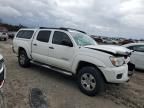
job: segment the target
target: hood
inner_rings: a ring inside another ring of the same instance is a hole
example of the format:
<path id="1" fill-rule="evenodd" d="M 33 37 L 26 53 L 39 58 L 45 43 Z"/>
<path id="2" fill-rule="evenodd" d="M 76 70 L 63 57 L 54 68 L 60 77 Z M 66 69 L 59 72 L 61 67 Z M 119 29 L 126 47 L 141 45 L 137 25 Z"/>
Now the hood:
<path id="1" fill-rule="evenodd" d="M 126 48 L 121 46 L 111 45 L 88 45 L 90 46 L 85 46 L 85 48 L 87 48 L 100 51 L 114 55 L 122 55 L 122 56 L 126 55 L 130 55 L 131 54 L 131 50 L 130 50 Z"/>

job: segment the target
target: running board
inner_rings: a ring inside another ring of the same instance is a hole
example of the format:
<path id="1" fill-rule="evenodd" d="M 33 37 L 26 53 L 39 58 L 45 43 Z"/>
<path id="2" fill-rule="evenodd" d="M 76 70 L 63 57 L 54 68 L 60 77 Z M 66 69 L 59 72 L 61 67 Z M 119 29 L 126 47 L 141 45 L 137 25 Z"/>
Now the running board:
<path id="1" fill-rule="evenodd" d="M 67 75 L 72 76 L 72 72 L 71 74 L 70 72 L 59 69 L 52 66 L 46 65 L 38 62 L 32 61 L 31 62 L 31 63 L 36 65 L 40 66 L 53 70 L 61 73 Z"/>

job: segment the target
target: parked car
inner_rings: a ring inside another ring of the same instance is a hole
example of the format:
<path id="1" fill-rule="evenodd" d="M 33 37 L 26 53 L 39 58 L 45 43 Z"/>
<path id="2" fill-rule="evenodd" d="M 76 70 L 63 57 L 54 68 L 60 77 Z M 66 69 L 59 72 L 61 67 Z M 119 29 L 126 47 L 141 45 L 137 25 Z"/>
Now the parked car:
<path id="1" fill-rule="evenodd" d="M 118 44 L 118 41 L 110 39 L 103 39 L 103 43 L 110 44 Z"/>
<path id="2" fill-rule="evenodd" d="M 18 62 L 20 66 L 25 67 L 31 66 L 30 65 L 30 63 L 34 63 L 41 66 L 49 68 L 68 75 L 72 75 L 76 76 L 80 90 L 84 93 L 90 96 L 96 95 L 98 93 L 103 90 L 105 81 L 106 82 L 113 83 L 123 83 L 128 81 L 130 77 L 128 75 L 128 57 L 131 52 L 131 51 L 126 48 L 120 46 L 108 45 L 99 45 L 89 36 L 86 33 L 79 30 L 72 29 L 66 28 L 41 28 L 37 29 L 20 29 L 16 35 L 13 40 L 13 51 L 17 54 L 18 58 Z"/>
<path id="3" fill-rule="evenodd" d="M 112 43 L 115 44 L 119 44 L 119 41 L 115 40 L 112 40 Z"/>
<path id="4" fill-rule="evenodd" d="M 112 43 L 111 39 L 103 39 L 103 43 L 109 44 L 113 44 Z"/>
<path id="5" fill-rule="evenodd" d="M 128 40 L 124 40 L 118 43 L 122 44 L 121 45 L 129 44 L 130 43 L 134 43 L 134 41 L 130 39 L 126 39 Z"/>
<path id="6" fill-rule="evenodd" d="M 104 41 L 100 38 L 93 38 L 96 42 L 101 43 Z"/>
<path id="7" fill-rule="evenodd" d="M 5 68 L 4 60 L 2 55 L 0 55 L 0 87 L 1 89 L 4 83 L 4 81 L 6 77 L 6 66 Z"/>
<path id="8" fill-rule="evenodd" d="M 5 40 L 5 42 L 8 38 L 8 34 L 4 32 L 0 33 L 0 40 Z"/>
<path id="9" fill-rule="evenodd" d="M 144 71 L 144 43 L 130 43 L 132 44 L 127 44 L 123 46 L 129 49 L 134 51 L 131 56 L 130 59 L 131 57 L 131 62 L 134 63 L 137 69 L 143 69 Z"/>

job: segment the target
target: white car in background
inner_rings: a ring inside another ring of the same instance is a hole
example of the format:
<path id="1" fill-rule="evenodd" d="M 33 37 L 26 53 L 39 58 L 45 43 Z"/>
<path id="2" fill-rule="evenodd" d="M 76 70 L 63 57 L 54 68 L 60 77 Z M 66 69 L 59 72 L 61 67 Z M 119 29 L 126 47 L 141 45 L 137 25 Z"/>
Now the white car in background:
<path id="1" fill-rule="evenodd" d="M 123 46 L 129 49 L 134 51 L 131 56 L 130 59 L 131 57 L 131 62 L 135 64 L 135 66 L 137 69 L 141 69 L 144 70 L 144 43 L 129 43 L 131 44 L 126 44 Z"/>
<path id="2" fill-rule="evenodd" d="M 6 41 L 8 38 L 8 34 L 4 32 L 0 32 L 0 40 L 2 40 Z"/>

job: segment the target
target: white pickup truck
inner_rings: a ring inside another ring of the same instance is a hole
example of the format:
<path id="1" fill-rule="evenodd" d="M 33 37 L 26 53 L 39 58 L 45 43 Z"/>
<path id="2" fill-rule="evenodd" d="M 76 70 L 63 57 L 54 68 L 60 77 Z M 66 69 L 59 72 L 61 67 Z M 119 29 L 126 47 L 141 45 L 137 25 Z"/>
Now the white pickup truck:
<path id="1" fill-rule="evenodd" d="M 129 62 L 129 56 L 131 52 L 127 49 L 123 47 L 118 46 L 106 45 L 99 45 L 89 36 L 84 32 L 83 31 L 67 28 L 39 28 L 37 29 L 20 29 L 14 38 L 13 43 L 13 51 L 17 54 L 19 65 L 23 67 L 27 67 L 31 64 L 29 63 L 34 63 L 57 71 L 66 74 L 71 75 L 75 75 L 77 79 L 80 90 L 84 93 L 90 96 L 93 96 L 100 92 L 104 88 L 104 84 L 105 82 L 110 83 L 123 83 L 129 80 L 128 71 L 128 67 L 127 63 Z"/>

